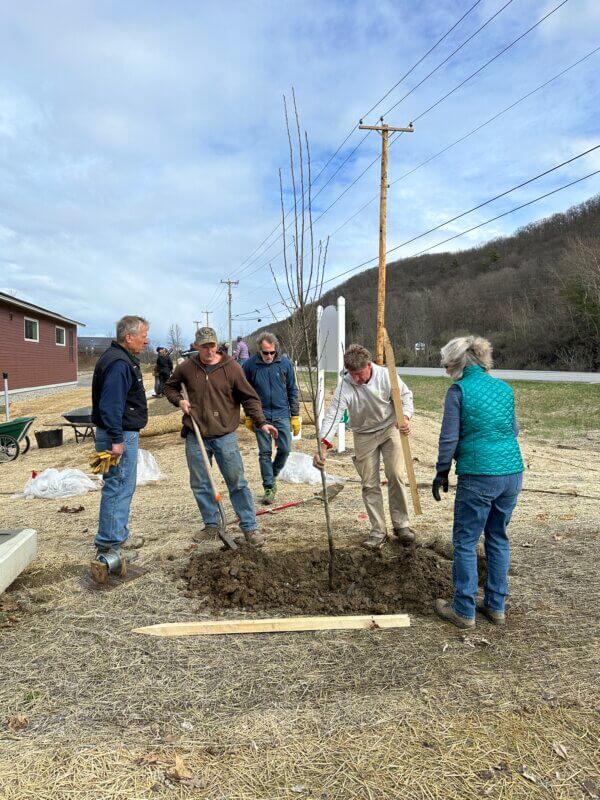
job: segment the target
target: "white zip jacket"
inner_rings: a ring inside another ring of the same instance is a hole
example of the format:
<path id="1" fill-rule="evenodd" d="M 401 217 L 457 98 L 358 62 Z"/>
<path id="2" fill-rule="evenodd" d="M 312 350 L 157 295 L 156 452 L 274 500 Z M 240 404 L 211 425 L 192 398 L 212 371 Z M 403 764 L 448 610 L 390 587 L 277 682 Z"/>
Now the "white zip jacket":
<path id="1" fill-rule="evenodd" d="M 351 430 L 357 433 L 372 433 L 382 430 L 396 422 L 395 412 L 391 397 L 391 389 L 387 366 L 382 366 L 372 363 L 372 375 L 368 383 L 360 385 L 355 382 L 349 374 L 345 373 L 341 382 L 337 387 L 321 426 L 319 436 L 332 444 L 338 429 L 338 424 L 347 409 Z M 399 377 L 399 385 L 402 399 L 404 415 L 410 419 L 414 414 L 413 394 Z"/>

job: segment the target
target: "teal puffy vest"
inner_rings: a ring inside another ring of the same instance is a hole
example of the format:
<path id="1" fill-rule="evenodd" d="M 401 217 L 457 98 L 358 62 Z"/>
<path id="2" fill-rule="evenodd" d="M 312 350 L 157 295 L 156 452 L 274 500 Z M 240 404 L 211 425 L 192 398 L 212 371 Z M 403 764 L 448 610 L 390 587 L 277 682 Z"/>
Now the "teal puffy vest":
<path id="1" fill-rule="evenodd" d="M 457 382 L 462 391 L 460 438 L 456 454 L 456 474 L 461 475 L 506 475 L 523 471 L 523 463 L 518 443 L 513 430 L 514 408 L 514 396 L 511 387 L 504 382 L 489 375 L 478 365 L 470 365 L 465 368 L 462 378 Z"/>

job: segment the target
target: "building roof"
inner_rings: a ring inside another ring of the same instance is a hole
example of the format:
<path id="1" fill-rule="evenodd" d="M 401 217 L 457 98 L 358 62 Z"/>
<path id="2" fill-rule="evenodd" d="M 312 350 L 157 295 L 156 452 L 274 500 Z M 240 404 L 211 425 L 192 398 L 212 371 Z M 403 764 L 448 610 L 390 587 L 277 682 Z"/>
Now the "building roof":
<path id="1" fill-rule="evenodd" d="M 89 348 L 87 347 L 96 348 L 108 348 L 113 340 L 113 337 L 82 336 L 78 336 L 78 343 L 79 349 Z"/>
<path id="2" fill-rule="evenodd" d="M 64 322 L 86 327 L 84 323 L 65 317 L 62 315 L 39 306 L 19 299 L 9 294 L 0 291 L 0 301 L 5 302 L 16 307 L 35 313 L 41 313 Z"/>

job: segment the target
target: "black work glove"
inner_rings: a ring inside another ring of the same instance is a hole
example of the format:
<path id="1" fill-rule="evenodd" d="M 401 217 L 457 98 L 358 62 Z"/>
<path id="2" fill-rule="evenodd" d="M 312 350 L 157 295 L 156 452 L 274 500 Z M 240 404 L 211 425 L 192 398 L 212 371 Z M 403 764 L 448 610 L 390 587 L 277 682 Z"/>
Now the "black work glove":
<path id="1" fill-rule="evenodd" d="M 432 493 L 435 500 L 439 502 L 441 500 L 440 493 L 440 487 L 443 489 L 444 493 L 448 493 L 449 484 L 448 480 L 449 470 L 445 470 L 447 471 L 438 472 L 435 477 L 432 483 Z"/>

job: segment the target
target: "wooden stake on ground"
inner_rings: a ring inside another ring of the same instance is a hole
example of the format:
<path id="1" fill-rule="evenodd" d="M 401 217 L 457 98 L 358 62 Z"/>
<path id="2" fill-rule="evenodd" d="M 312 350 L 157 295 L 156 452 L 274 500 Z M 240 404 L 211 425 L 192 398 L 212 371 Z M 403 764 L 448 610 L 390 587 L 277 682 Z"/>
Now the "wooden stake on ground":
<path id="1" fill-rule="evenodd" d="M 338 616 L 314 616 L 260 619 L 233 620 L 210 620 L 197 622 L 165 623 L 134 629 L 133 632 L 155 636 L 165 637 L 195 635 L 212 635 L 311 631 L 326 630 L 366 629 L 371 630 L 410 627 L 410 617 L 406 614 L 391 614 L 388 615 Z"/>
<path id="2" fill-rule="evenodd" d="M 395 410 L 398 427 L 402 426 L 404 419 L 403 407 L 396 369 L 395 358 L 390 340 L 386 330 L 384 327 L 384 346 L 387 366 L 390 379 L 392 398 Z M 414 511 L 418 515 L 422 514 L 416 479 L 409 440 L 407 436 L 401 433 L 400 435 L 406 470 L 409 482 Z"/>

